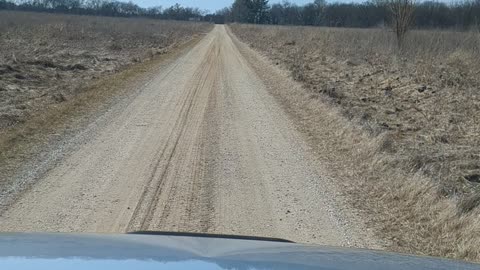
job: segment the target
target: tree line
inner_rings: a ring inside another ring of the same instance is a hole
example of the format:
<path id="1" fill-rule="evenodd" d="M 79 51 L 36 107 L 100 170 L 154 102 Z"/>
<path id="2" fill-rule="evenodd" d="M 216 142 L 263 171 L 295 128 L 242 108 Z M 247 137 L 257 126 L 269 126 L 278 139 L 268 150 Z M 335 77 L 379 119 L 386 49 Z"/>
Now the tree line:
<path id="1" fill-rule="evenodd" d="M 180 20 L 203 20 L 205 12 L 197 8 L 184 7 L 178 4 L 172 6 L 164 9 L 160 6 L 147 8 L 143 8 L 131 2 L 126 2 L 103 0 L 25 0 L 21 1 L 0 0 L 0 10 L 16 10 L 61 13 L 84 15 L 110 16 L 115 17 L 146 17 L 159 19 Z"/>
<path id="2" fill-rule="evenodd" d="M 376 0 L 359 3 L 342 3 L 336 2 L 328 3 L 324 0 L 316 0 L 305 5 L 297 5 L 288 1 L 270 4 L 268 0 L 235 0 L 232 6 L 225 8 L 214 13 L 208 13 L 196 8 L 184 7 L 178 4 L 167 8 L 157 7 L 143 8 L 131 2 L 123 2 L 106 0 L 0 0 L 0 9 L 53 12 L 88 15 L 95 15 L 129 17 L 146 17 L 162 19 L 185 20 L 199 20 L 220 23 L 238 22 L 243 23 L 285 25 L 326 26 L 339 27 L 374 27 L 389 24 L 392 17 L 384 2 L 389 0 Z M 460 0 L 461 2 L 446 3 L 435 1 L 418 2 L 414 4 L 412 24 L 419 28 L 449 28 L 466 29 L 480 26 L 480 0 Z"/>
<path id="3" fill-rule="evenodd" d="M 268 0 L 236 0 L 231 7 L 219 11 L 215 14 L 220 17 L 216 20 L 227 22 L 254 23 L 284 25 L 324 26 L 341 27 L 374 27 L 389 24 L 392 17 L 388 5 L 389 0 L 377 0 L 360 3 L 344 3 L 336 2 L 328 3 L 324 0 L 316 0 L 305 5 L 297 5 L 288 1 L 269 5 Z M 419 28 L 463 28 L 478 27 L 480 23 L 480 0 L 464 0 L 466 1 L 448 3 L 435 1 L 413 2 L 413 20 L 412 24 Z"/>

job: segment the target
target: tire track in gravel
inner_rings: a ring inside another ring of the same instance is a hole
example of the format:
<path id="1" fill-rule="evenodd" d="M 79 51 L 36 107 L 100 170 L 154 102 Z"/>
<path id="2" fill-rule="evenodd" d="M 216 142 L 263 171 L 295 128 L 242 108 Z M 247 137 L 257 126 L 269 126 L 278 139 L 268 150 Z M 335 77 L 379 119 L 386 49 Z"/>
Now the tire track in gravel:
<path id="1" fill-rule="evenodd" d="M 172 186 L 174 179 L 167 179 L 170 166 L 175 157 L 181 150 L 178 149 L 179 142 L 191 139 L 197 139 L 185 136 L 186 129 L 193 130 L 197 130 L 195 123 L 191 123 L 194 118 L 197 122 L 201 122 L 202 112 L 196 108 L 195 104 L 198 103 L 199 95 L 199 91 L 208 91 L 212 89 L 206 87 L 206 83 L 211 75 L 215 65 L 212 64 L 215 58 L 215 48 L 214 44 L 209 50 L 205 58 L 195 72 L 185 91 L 185 98 L 183 98 L 181 106 L 176 106 L 181 108 L 179 113 L 172 114 L 173 117 L 178 116 L 173 129 L 164 148 L 157 154 L 159 157 L 149 179 L 149 183 L 145 188 L 132 216 L 131 220 L 128 227 L 128 231 L 148 230 L 158 206 L 160 200 L 166 193 L 170 199 L 172 196 Z M 162 218 L 168 216 L 170 211 L 170 204 L 163 205 Z M 182 159 L 176 162 L 184 163 Z M 194 163 L 192 168 L 198 168 Z M 197 179 L 193 176 L 192 180 Z M 199 120 L 197 116 L 201 116 Z"/>

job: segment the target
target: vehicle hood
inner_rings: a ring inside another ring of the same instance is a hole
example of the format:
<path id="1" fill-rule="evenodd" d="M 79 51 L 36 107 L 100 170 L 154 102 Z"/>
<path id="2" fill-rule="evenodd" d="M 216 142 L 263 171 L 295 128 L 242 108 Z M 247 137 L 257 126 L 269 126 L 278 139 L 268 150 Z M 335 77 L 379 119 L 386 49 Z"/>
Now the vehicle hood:
<path id="1" fill-rule="evenodd" d="M 480 269 L 480 265 L 426 257 L 418 257 L 365 250 L 327 247 L 280 242 L 204 237 L 128 234 L 121 235 L 73 234 L 0 234 L 0 269 L 149 269 L 253 269 L 356 269 L 360 270 L 393 269 Z"/>

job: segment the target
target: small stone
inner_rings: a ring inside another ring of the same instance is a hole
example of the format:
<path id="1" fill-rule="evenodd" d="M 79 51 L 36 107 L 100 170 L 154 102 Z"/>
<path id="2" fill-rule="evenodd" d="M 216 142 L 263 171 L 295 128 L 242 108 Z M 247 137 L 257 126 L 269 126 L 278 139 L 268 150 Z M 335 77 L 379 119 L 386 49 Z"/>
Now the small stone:
<path id="1" fill-rule="evenodd" d="M 428 86 L 424 85 L 418 88 L 417 87 L 417 91 L 420 93 L 422 93 L 428 88 L 426 87 Z"/>
<path id="2" fill-rule="evenodd" d="M 476 183 L 480 183 L 480 174 L 471 174 L 463 177 L 467 180 L 467 181 Z"/>
<path id="3" fill-rule="evenodd" d="M 21 74 L 15 74 L 14 76 L 16 79 L 23 80 L 27 78 Z"/>

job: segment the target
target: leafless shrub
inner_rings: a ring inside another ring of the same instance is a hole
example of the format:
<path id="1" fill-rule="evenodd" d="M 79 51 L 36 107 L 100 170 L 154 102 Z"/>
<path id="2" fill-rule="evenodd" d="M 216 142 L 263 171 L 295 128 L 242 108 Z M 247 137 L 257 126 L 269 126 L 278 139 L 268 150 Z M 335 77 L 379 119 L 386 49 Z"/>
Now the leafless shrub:
<path id="1" fill-rule="evenodd" d="M 401 50 L 406 34 L 412 26 L 414 18 L 415 0 L 379 0 L 390 11 L 391 17 L 391 26 L 396 36 L 398 46 Z"/>

